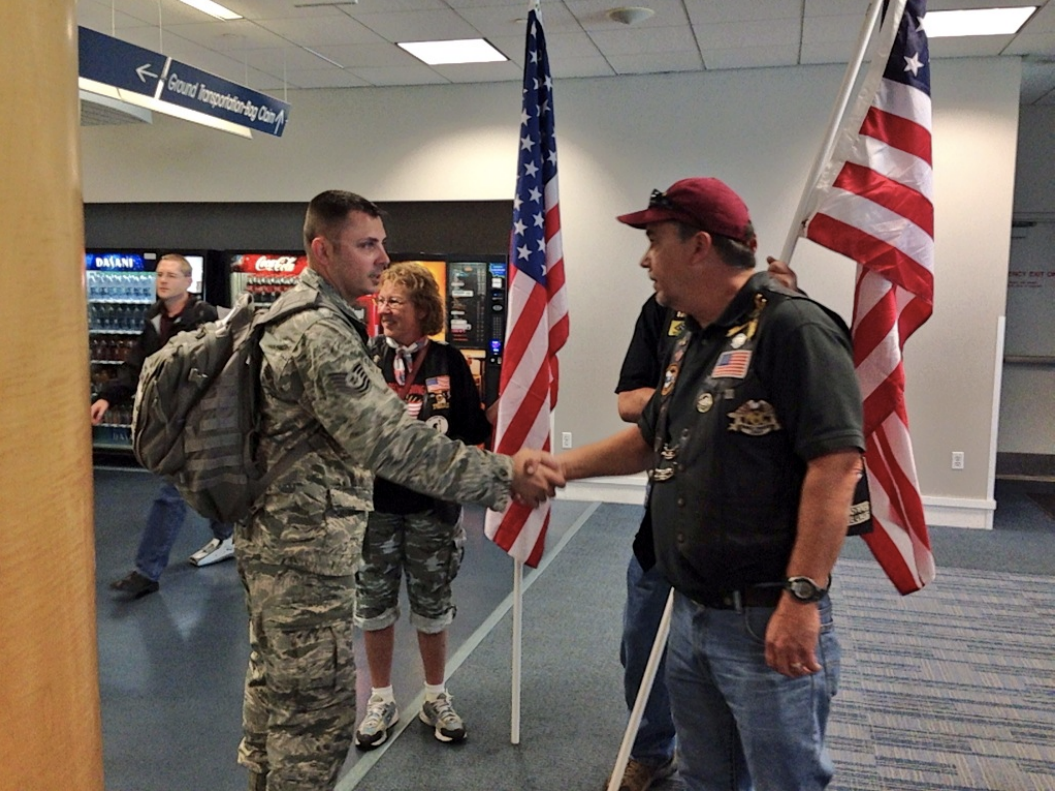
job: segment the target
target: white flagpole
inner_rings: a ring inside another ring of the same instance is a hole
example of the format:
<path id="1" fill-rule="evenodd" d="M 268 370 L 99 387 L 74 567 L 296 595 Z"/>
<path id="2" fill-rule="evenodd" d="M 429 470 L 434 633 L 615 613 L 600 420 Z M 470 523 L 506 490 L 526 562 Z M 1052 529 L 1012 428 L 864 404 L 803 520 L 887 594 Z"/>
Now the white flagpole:
<path id="1" fill-rule="evenodd" d="M 674 591 L 672 590 L 669 594 L 638 692 L 618 754 L 615 766 L 609 781 L 606 791 L 618 791 L 647 701 L 653 685 L 662 654 L 666 646 L 672 616 Z"/>
<path id="2" fill-rule="evenodd" d="M 810 174 L 793 218 L 793 222 L 781 253 L 780 260 L 790 263 L 799 236 L 808 211 L 808 206 L 814 190 L 829 159 L 840 127 L 841 122 L 859 71 L 882 8 L 882 0 L 872 0 L 864 20 L 854 54 L 846 69 L 842 84 L 828 122 L 828 128 Z"/>
<path id="3" fill-rule="evenodd" d="M 520 743 L 521 668 L 522 604 L 522 587 L 523 563 L 515 559 L 514 564 L 513 597 L 512 650 L 511 668 L 512 672 L 511 693 L 511 744 L 516 745 Z"/>

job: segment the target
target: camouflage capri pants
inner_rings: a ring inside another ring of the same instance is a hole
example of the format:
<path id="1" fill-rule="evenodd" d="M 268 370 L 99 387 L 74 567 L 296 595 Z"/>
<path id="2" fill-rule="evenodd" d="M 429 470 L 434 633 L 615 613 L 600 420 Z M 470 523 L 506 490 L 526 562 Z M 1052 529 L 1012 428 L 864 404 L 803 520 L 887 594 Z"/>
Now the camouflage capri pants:
<path id="1" fill-rule="evenodd" d="M 444 524 L 431 512 L 403 515 L 372 512 L 369 517 L 362 553 L 361 565 L 356 574 L 356 598 L 355 625 L 366 631 L 376 631 L 394 624 L 399 616 L 399 592 L 401 572 L 406 576 L 412 624 L 418 631 L 429 634 L 442 632 L 454 619 L 455 609 L 451 602 L 451 583 L 458 573 L 464 552 L 465 533 L 460 520 L 456 525 Z"/>

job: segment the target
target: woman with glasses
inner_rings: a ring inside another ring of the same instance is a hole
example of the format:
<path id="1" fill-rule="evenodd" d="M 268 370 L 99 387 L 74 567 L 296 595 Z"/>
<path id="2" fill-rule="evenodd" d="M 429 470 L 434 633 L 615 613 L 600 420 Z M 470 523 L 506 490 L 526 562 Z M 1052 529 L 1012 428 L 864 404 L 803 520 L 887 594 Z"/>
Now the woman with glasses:
<path id="1" fill-rule="evenodd" d="M 370 750 L 384 743 L 399 717 L 390 681 L 401 574 L 406 576 L 412 624 L 416 629 L 425 676 L 425 701 L 419 718 L 434 729 L 435 738 L 446 743 L 463 741 L 467 732 L 445 688 L 446 630 L 456 613 L 451 601 L 451 583 L 459 570 L 465 541 L 460 506 L 428 497 L 381 478 L 375 478 L 374 512 L 370 514 L 364 541 L 362 563 L 357 575 L 356 625 L 363 630 L 372 688 L 366 714 L 355 733 L 357 746 Z M 408 413 L 452 438 L 479 445 L 492 433 L 473 376 L 460 350 L 430 338 L 444 328 L 444 307 L 437 282 L 422 264 L 407 262 L 394 264 L 383 272 L 375 302 L 383 334 L 372 339 L 371 351 L 391 388 L 405 402 Z"/>

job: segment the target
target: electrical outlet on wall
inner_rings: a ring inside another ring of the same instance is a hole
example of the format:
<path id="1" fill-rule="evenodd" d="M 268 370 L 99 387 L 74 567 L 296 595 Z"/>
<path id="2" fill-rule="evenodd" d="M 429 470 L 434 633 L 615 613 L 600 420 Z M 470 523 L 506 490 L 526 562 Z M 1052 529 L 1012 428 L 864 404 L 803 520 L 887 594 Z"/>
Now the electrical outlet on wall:
<path id="1" fill-rule="evenodd" d="M 955 451 L 951 455 L 951 469 L 956 470 L 963 470 L 965 465 L 965 458 L 963 452 Z"/>
<path id="2" fill-rule="evenodd" d="M 573 447 L 572 436 L 572 432 L 562 432 L 561 437 L 561 447 L 564 449 L 569 449 Z"/>

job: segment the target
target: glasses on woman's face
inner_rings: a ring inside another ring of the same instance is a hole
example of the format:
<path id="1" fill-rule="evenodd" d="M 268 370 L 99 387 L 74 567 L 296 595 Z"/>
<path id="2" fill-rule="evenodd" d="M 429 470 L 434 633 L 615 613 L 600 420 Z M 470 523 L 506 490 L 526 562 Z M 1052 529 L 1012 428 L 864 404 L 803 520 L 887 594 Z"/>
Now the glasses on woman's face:
<path id="1" fill-rule="evenodd" d="M 408 300 L 396 297 L 375 297 L 374 301 L 376 306 L 380 308 L 384 307 L 397 308 L 408 303 Z"/>

